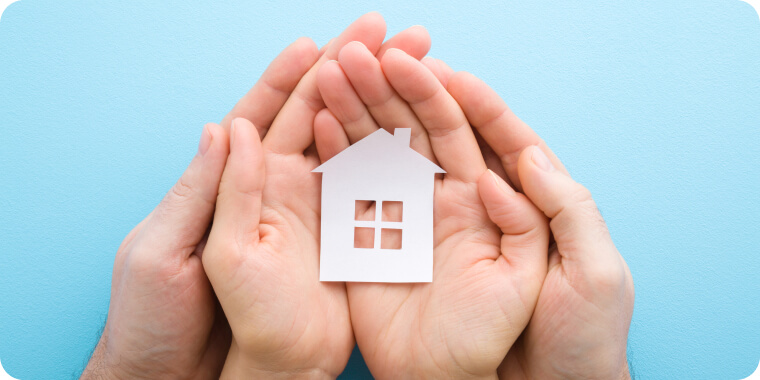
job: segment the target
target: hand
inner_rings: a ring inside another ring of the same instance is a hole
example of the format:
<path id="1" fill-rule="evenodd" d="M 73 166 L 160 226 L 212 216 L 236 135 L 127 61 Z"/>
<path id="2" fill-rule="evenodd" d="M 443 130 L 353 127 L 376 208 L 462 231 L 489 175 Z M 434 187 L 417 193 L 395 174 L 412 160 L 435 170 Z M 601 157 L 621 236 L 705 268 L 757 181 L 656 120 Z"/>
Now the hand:
<path id="1" fill-rule="evenodd" d="M 108 319 L 104 331 L 82 378 L 178 379 L 191 378 L 218 378 L 230 344 L 230 330 L 213 293 L 201 263 L 207 232 L 214 210 L 218 187 L 229 151 L 228 135 L 220 125 L 210 124 L 204 128 L 198 152 L 181 178 L 156 209 L 127 236 L 116 254 Z M 272 120 L 302 76 L 316 60 L 316 51 L 312 52 L 313 42 L 302 39 L 287 48 L 273 61 L 260 80 L 232 111 L 231 116 L 255 112 L 259 125 L 266 126 Z"/>
<path id="2" fill-rule="evenodd" d="M 502 99 L 484 83 L 470 74 L 460 73 L 450 76 L 451 70 L 443 65 L 438 67 L 446 78 L 448 90 L 498 158 L 506 175 L 551 221 L 551 228 L 556 243 L 549 251 L 548 272 L 529 326 L 511 350 L 500 369 L 500 377 L 507 379 L 610 379 L 629 378 L 626 356 L 626 342 L 633 309 L 634 297 L 633 281 L 628 267 L 614 245 L 605 224 L 588 191 L 572 179 L 560 162 L 537 135 L 511 112 Z"/>
<path id="3" fill-rule="evenodd" d="M 217 125 L 207 125 L 203 131 L 198 152 L 181 178 L 156 209 L 127 236 L 117 252 L 112 281 L 111 299 L 107 322 L 100 340 L 81 378 L 114 378 L 127 379 L 214 377 L 220 372 L 225 348 L 229 341 L 229 333 L 223 315 L 217 311 L 214 296 L 204 273 L 199 255 L 203 248 L 201 243 L 212 215 L 215 195 L 228 152 L 226 132 Z"/>
<path id="4" fill-rule="evenodd" d="M 372 13 L 360 18 L 335 39 L 294 90 L 261 141 L 262 131 L 257 132 L 253 124 L 242 118 L 233 119 L 231 131 L 231 150 L 220 185 L 214 222 L 203 258 L 203 264 L 231 327 L 233 339 L 222 374 L 222 378 L 337 377 L 346 365 L 354 344 L 344 283 L 320 283 L 318 276 L 319 254 L 320 179 L 310 171 L 320 163 L 312 146 L 314 117 L 324 106 L 316 86 L 316 74 L 323 63 L 336 57 L 341 47 L 350 41 L 357 40 L 368 46 L 373 55 L 381 55 L 390 47 L 401 47 L 417 56 L 424 56 L 429 48 L 429 36 L 418 28 L 411 28 L 381 45 L 385 32 L 385 23 L 378 14 Z"/>
<path id="5" fill-rule="evenodd" d="M 434 279 L 432 283 L 397 284 L 347 283 L 352 322 L 357 342 L 373 375 L 378 378 L 496 378 L 499 365 L 530 319 L 546 272 L 549 232 L 546 217 L 521 194 L 517 193 L 487 169 L 471 127 L 457 104 L 426 65 L 434 65 L 436 61 L 426 60 L 424 64 L 398 50 L 389 50 L 380 62 L 360 43 L 351 43 L 342 49 L 337 62 L 327 62 L 319 74 L 319 88 L 328 107 L 315 119 L 315 136 L 320 157 L 324 161 L 380 127 L 392 131 L 397 127 L 412 128 L 412 148 L 438 162 L 447 173 L 435 182 L 434 247 Z"/>

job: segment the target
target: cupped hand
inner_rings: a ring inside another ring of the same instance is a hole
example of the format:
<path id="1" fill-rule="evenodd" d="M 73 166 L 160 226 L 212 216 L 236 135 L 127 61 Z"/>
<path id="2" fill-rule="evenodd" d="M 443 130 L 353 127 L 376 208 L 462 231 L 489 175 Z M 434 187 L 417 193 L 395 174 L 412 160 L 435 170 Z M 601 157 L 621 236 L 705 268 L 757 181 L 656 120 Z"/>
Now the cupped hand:
<path id="1" fill-rule="evenodd" d="M 425 64 L 399 50 L 389 50 L 379 62 L 364 45 L 352 43 L 342 49 L 337 62 L 328 62 L 319 73 L 319 88 L 329 109 L 320 112 L 315 121 L 315 136 L 320 157 L 324 161 L 379 128 L 412 128 L 411 147 L 439 164 L 448 173 L 435 180 L 434 245 L 434 282 L 405 284 L 347 283 L 348 297 L 356 340 L 372 374 L 378 378 L 496 378 L 499 365 L 530 319 L 546 272 L 549 231 L 545 216 L 522 195 L 514 191 L 502 180 L 487 169 L 474 134 L 461 109 Z"/>
<path id="2" fill-rule="evenodd" d="M 203 264 L 232 330 L 232 342 L 222 378 L 300 377 L 315 378 L 334 377 L 341 373 L 347 362 L 354 344 L 345 286 L 339 283 L 321 283 L 318 279 L 320 211 L 320 179 L 311 172 L 319 163 L 313 144 L 313 124 L 315 116 L 324 106 L 316 85 L 316 74 L 323 63 L 336 57 L 341 47 L 350 41 L 357 40 L 368 46 L 373 55 L 382 55 L 391 47 L 400 47 L 417 56 L 426 54 L 430 43 L 428 35 L 415 28 L 402 32 L 384 44 L 385 23 L 377 13 L 369 13 L 352 24 L 324 50 L 323 54 L 292 92 L 269 128 L 262 128 L 241 117 L 232 120 L 230 153 L 220 185 L 214 222 L 203 258 Z M 239 117 L 256 114 L 241 107 Z"/>
<path id="3" fill-rule="evenodd" d="M 210 124 L 204 128 L 197 154 L 182 177 L 152 213 L 129 233 L 116 254 L 112 282 L 111 298 L 107 322 L 100 340 L 81 378 L 125 378 L 144 379 L 167 378 L 217 378 L 221 372 L 230 343 L 229 327 L 214 295 L 201 262 L 209 226 L 213 215 L 219 184 L 229 151 L 228 133 L 220 125 Z M 312 52 L 313 42 L 303 39 L 289 46 L 272 62 L 259 81 L 231 112 L 232 116 L 254 111 L 261 125 L 267 126 L 282 106 L 290 92 L 316 60 L 316 52 Z M 228 126 L 230 116 L 222 123 Z"/>
<path id="4" fill-rule="evenodd" d="M 633 310 L 634 290 L 630 270 L 613 243 L 607 228 L 588 190 L 573 180 L 561 163 L 529 126 L 516 117 L 499 96 L 484 83 L 470 74 L 458 73 L 451 76 L 451 70 L 443 65 L 448 90 L 461 106 L 467 117 L 493 151 L 509 180 L 526 195 L 551 221 L 550 226 L 556 243 L 550 248 L 548 271 L 530 324 L 510 352 L 500 369 L 500 377 L 506 379 L 614 379 L 629 378 L 626 355 L 627 336 Z"/>
<path id="5" fill-rule="evenodd" d="M 223 315 L 217 309 L 214 295 L 204 272 L 199 255 L 202 250 L 202 242 L 213 212 L 214 199 L 228 152 L 227 134 L 219 125 L 208 124 L 203 130 L 198 152 L 181 178 L 154 211 L 129 233 L 117 252 L 112 279 L 111 299 L 106 326 L 90 361 L 82 376 L 83 379 L 108 378 L 152 379 L 157 378 L 211 378 L 218 375 L 222 367 L 225 349 L 229 341 L 229 330 Z"/>

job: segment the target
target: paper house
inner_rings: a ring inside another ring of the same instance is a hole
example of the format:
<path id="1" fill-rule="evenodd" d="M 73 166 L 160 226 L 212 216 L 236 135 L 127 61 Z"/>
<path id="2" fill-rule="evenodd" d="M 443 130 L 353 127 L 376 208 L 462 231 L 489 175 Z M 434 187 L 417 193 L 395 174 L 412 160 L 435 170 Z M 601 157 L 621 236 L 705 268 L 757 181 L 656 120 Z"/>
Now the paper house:
<path id="1" fill-rule="evenodd" d="M 435 173 L 446 172 L 410 147 L 411 128 L 397 128 L 392 135 L 382 128 L 346 149 L 313 171 L 322 172 L 320 281 L 379 282 L 431 282 L 433 269 L 433 210 Z"/>

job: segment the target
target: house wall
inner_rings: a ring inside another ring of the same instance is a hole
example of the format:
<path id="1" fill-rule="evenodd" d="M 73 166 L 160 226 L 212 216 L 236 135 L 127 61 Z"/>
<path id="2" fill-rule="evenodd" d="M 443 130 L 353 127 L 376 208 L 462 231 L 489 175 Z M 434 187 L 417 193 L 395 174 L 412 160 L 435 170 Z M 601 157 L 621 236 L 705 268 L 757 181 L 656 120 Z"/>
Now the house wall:
<path id="1" fill-rule="evenodd" d="M 433 208 L 434 176 L 431 172 L 421 175 L 418 171 L 396 172 L 392 177 L 381 175 L 348 175 L 344 173 L 323 173 L 322 204 L 322 219 L 320 263 L 320 280 L 325 281 L 402 282 L 432 282 L 433 254 Z M 403 201 L 402 248 L 398 250 L 388 250 L 361 248 L 354 248 L 355 200 Z"/>

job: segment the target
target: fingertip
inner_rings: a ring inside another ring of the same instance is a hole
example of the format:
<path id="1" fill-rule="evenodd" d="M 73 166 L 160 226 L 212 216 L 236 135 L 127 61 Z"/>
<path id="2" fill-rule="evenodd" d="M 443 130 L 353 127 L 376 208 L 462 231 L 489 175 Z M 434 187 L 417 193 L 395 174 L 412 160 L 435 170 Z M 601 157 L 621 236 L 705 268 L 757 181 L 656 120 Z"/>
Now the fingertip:
<path id="1" fill-rule="evenodd" d="M 244 118 L 234 118 L 231 124 L 230 137 L 230 154 L 234 154 L 238 151 L 243 151 L 252 148 L 256 149 L 261 143 L 259 134 L 254 125 L 248 120 Z"/>
<path id="2" fill-rule="evenodd" d="M 368 49 L 362 42 L 358 41 L 351 41 L 343 47 L 340 51 L 338 55 L 338 61 L 342 62 L 346 61 L 348 62 L 352 62 L 359 58 L 363 55 L 368 53 L 371 54 Z"/>
<path id="3" fill-rule="evenodd" d="M 523 246 L 541 244 L 548 239 L 548 229 L 544 215 L 522 195 L 513 190 L 506 181 L 491 170 L 487 170 L 478 180 L 478 189 L 482 202 L 491 221 L 499 227 L 503 234 L 510 236 L 509 239 Z"/>
<path id="4" fill-rule="evenodd" d="M 356 22 L 362 21 L 374 26 L 382 26 L 384 30 L 386 26 L 384 18 L 378 11 L 371 11 L 366 13 L 359 18 Z"/>
<path id="5" fill-rule="evenodd" d="M 291 72 L 300 74 L 299 77 L 304 75 L 318 59 L 320 55 L 320 52 L 318 47 L 314 41 L 308 37 L 300 37 L 286 48 L 281 55 L 282 59 L 280 56 L 274 59 L 294 65 L 288 70 Z"/>
<path id="6" fill-rule="evenodd" d="M 319 93 L 326 106 L 333 104 L 334 107 L 336 98 L 341 99 L 343 95 L 342 91 L 346 90 L 346 84 L 349 83 L 343 70 L 343 69 L 337 60 L 327 60 L 320 68 L 317 73 L 316 82 Z"/>
<path id="7" fill-rule="evenodd" d="M 403 50 L 396 48 L 389 48 L 385 53 L 380 60 L 381 64 L 384 65 L 392 63 L 402 59 L 407 55 Z"/>
<path id="8" fill-rule="evenodd" d="M 342 125 L 339 121 L 329 109 L 325 108 L 316 115 L 314 122 L 314 129 L 315 143 L 321 161 L 324 162 L 332 158 L 350 145 L 349 140 Z"/>
<path id="9" fill-rule="evenodd" d="M 295 49 L 298 49 L 301 53 L 315 55 L 319 52 L 319 48 L 317 44 L 310 37 L 302 36 L 297 39 L 293 44 Z"/>
<path id="10" fill-rule="evenodd" d="M 336 57 L 342 47 L 349 42 L 354 41 L 362 41 L 373 54 L 379 50 L 386 33 L 386 24 L 382 16 L 377 12 L 370 12 L 363 15 L 346 28 L 346 29 L 338 38 L 337 42 L 327 49 L 326 54 L 330 57 Z"/>
<path id="11" fill-rule="evenodd" d="M 206 156 L 217 155 L 221 155 L 226 156 L 229 151 L 228 135 L 224 128 L 220 125 L 215 123 L 208 123 L 204 125 L 204 134 L 208 136 L 209 141 L 206 150 L 202 155 Z M 201 149 L 201 146 L 199 146 L 199 153 Z"/>
<path id="12" fill-rule="evenodd" d="M 478 180 L 478 191 L 482 201 L 489 215 L 493 214 L 503 204 L 508 201 L 506 198 L 516 195 L 516 192 L 500 177 L 496 173 L 489 169 L 482 174 Z M 497 224 L 498 220 L 492 220 Z"/>
<path id="13" fill-rule="evenodd" d="M 427 29 L 421 25 L 415 25 L 407 29 L 410 35 L 411 46 L 407 49 L 407 53 L 419 60 L 421 59 L 429 52 L 432 45 L 432 39 Z"/>
<path id="14" fill-rule="evenodd" d="M 570 176 L 554 167 L 545 153 L 539 146 L 532 145 L 527 147 L 520 153 L 517 167 L 519 179 L 525 194 L 547 217 L 554 218 L 564 207 L 563 205 L 574 202 L 580 193 L 588 193 L 583 186 L 574 181 Z"/>

